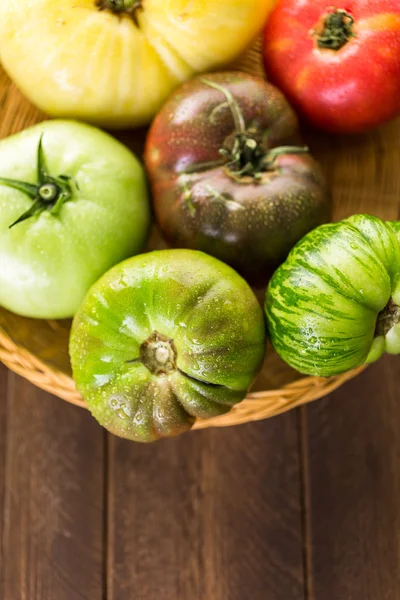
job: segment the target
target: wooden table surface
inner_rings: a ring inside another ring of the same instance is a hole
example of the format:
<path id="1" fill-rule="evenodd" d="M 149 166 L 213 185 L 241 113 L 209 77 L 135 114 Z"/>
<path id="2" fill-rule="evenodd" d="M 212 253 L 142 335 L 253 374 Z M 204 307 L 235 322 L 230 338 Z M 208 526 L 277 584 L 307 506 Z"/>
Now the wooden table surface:
<path id="1" fill-rule="evenodd" d="M 399 600 L 400 592 L 400 359 L 388 356 L 323 401 L 263 422 L 222 430 L 209 430 L 146 446 L 123 441 L 106 434 L 87 412 L 40 391 L 0 365 L 0 600 Z"/>

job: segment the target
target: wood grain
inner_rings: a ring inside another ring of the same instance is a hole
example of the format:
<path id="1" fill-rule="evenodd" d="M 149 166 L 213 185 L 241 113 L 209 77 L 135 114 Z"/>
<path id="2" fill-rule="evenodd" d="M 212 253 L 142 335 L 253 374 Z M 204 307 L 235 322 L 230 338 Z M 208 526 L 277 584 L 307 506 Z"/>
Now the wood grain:
<path id="1" fill-rule="evenodd" d="M 5 483 L 5 469 L 6 457 L 7 435 L 7 410 L 8 388 L 8 379 L 9 371 L 0 363 L 0 594 L 1 592 L 2 571 L 3 559 L 3 546 L 2 542 L 4 533 L 5 516 L 4 511 Z"/>
<path id="2" fill-rule="evenodd" d="M 295 412 L 264 422 L 226 430 L 210 430 L 145 447 L 109 437 L 105 454 L 105 435 L 88 415 L 42 392 L 0 368 L 0 600 L 379 600 L 400 600 L 400 434 L 399 360 L 388 357 L 330 398 L 301 411 L 301 429 Z M 369 212 L 388 219 L 400 218 L 400 120 L 395 121 L 367 135 L 349 138 L 329 136 L 308 130 L 304 134 L 315 156 L 321 161 L 333 190 L 336 219 L 358 212 Z M 68 324 L 33 322 L 2 312 L 0 323 L 19 343 L 68 374 Z M 46 118 L 22 97 L 0 69 L 0 139 Z M 140 153 L 145 131 L 120 133 L 120 139 Z M 267 361 L 262 387 L 277 387 L 279 369 Z M 260 69 L 259 57 L 243 65 L 247 70 Z"/>
<path id="3" fill-rule="evenodd" d="M 2 537 L 3 549 L 0 595 L 1 600 L 101 600 L 103 596 L 103 444 L 104 434 L 87 413 L 76 409 L 41 391 L 11 373 L 7 419 L 8 428 L 5 485 L 5 525 Z"/>
<path id="4" fill-rule="evenodd" d="M 309 521 L 308 533 L 309 541 L 310 600 L 400 600 L 400 396 L 399 392 L 400 364 L 398 357 L 386 357 L 332 396 L 303 410 L 307 434 L 306 461 L 309 465 L 308 477 Z"/>
<path id="5" fill-rule="evenodd" d="M 108 600 L 304 600 L 302 538 L 297 427 L 295 412 L 266 422 L 219 431 L 211 430 L 189 434 L 177 439 L 143 447 L 110 437 L 109 468 L 108 577 Z"/>

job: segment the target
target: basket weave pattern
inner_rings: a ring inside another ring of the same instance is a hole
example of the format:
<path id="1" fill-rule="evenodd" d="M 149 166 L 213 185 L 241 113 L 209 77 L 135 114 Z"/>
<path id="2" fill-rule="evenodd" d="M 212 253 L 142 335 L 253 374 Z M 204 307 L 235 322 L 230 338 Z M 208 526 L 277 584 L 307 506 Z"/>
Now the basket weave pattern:
<path id="1" fill-rule="evenodd" d="M 337 377 L 327 378 L 310 377 L 301 379 L 287 385 L 283 389 L 252 393 L 241 403 L 237 405 L 227 414 L 210 419 L 199 420 L 194 424 L 194 429 L 200 429 L 210 427 L 221 427 L 237 425 L 252 421 L 256 421 L 268 418 L 322 397 L 336 389 L 363 370 L 363 366 L 359 369 Z M 80 407 L 87 407 L 76 389 L 72 378 L 62 372 L 52 369 L 29 352 L 19 347 L 6 335 L 0 329 L 0 360 L 10 369 L 28 380 L 38 387 Z"/>
<path id="2" fill-rule="evenodd" d="M 334 196 L 334 216 L 335 220 L 360 212 L 375 214 L 383 219 L 394 220 L 399 218 L 400 182 L 400 172 L 398 166 L 400 159 L 400 120 L 369 134 L 349 138 L 329 136 L 312 132 L 306 132 L 307 141 L 327 174 Z M 85 407 L 85 403 L 75 388 L 68 359 L 68 323 L 37 321 L 16 316 L 0 308 L 0 360 L 8 367 L 37 386 L 77 406 Z M 286 367 L 269 348 L 265 366 L 252 391 L 243 402 L 237 405 L 227 414 L 214 418 L 195 422 L 194 429 L 230 426 L 264 419 L 320 398 L 330 393 L 362 371 L 363 367 L 341 376 L 329 378 L 303 377 Z M 46 118 L 27 102 L 10 82 L 0 67 L 0 139 Z M 260 40 L 234 66 L 248 72 L 263 76 Z M 142 143 L 138 132 L 123 132 L 119 138 L 136 152 L 140 152 Z M 161 239 L 152 240 L 149 248 L 162 247 Z"/>

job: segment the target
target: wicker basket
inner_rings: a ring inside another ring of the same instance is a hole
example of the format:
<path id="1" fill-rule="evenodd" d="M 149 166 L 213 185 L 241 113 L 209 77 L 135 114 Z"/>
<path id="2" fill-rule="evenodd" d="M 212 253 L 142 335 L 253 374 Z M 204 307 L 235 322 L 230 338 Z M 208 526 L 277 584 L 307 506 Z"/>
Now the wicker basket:
<path id="1" fill-rule="evenodd" d="M 399 218 L 400 182 L 400 119 L 367 135 L 348 138 L 330 136 L 307 130 L 305 136 L 315 156 L 321 161 L 333 190 L 335 207 L 334 216 L 335 220 L 360 212 L 375 214 L 385 219 L 392 220 Z M 43 321 L 20 317 L 0 308 L 0 360 L 11 369 L 37 386 L 71 403 L 85 408 L 84 401 L 77 392 L 72 379 L 68 353 L 69 321 Z M 278 414 L 324 396 L 358 374 L 362 368 L 341 376 L 332 378 L 302 377 L 283 363 L 270 347 L 267 351 L 264 367 L 249 396 L 226 415 L 196 422 L 194 428 L 229 426 L 262 419 Z M 24 99 L 0 69 L 0 138 L 4 137 L 42 120 L 44 116 Z M 252 73 L 263 74 L 259 41 L 235 66 Z M 118 137 L 136 152 L 141 152 L 145 131 L 120 133 Z M 161 248 L 163 243 L 155 230 L 148 248 Z"/>

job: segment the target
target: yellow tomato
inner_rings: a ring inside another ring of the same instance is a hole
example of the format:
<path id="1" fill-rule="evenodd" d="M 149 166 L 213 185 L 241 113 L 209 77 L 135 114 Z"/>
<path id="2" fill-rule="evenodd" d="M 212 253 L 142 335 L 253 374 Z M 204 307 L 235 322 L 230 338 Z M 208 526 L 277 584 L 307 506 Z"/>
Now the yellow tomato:
<path id="1" fill-rule="evenodd" d="M 228 63 L 241 53 L 261 29 L 276 0 L 12 0 L 0 0 L 0 54 L 4 68 L 29 99 L 50 115 L 77 118 L 112 127 L 137 126 L 149 122 L 163 102 L 176 86 L 196 73 L 216 68 Z"/>

